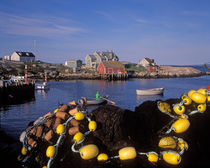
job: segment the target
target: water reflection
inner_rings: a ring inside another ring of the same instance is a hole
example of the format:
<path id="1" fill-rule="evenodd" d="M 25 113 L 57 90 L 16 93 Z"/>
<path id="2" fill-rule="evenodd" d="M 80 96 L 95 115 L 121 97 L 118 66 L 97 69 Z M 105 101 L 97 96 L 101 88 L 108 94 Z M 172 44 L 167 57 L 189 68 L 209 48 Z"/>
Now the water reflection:
<path id="1" fill-rule="evenodd" d="M 26 119 L 28 119 L 29 113 L 29 103 L 27 103 L 29 102 L 25 103 L 25 113 Z"/>
<path id="2" fill-rule="evenodd" d="M 39 96 L 40 94 L 44 100 L 47 100 L 48 98 L 47 92 L 50 90 L 36 90 L 36 92 Z"/>
<path id="3" fill-rule="evenodd" d="M 137 100 L 148 99 L 157 99 L 165 97 L 162 95 L 137 95 L 137 98 L 136 96 Z"/>

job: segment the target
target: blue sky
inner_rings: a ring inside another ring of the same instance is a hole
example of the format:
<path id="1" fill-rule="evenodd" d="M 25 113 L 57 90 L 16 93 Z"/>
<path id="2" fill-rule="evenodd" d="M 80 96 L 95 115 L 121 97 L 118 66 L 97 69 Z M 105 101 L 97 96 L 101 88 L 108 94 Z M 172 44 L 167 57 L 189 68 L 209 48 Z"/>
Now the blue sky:
<path id="1" fill-rule="evenodd" d="M 0 57 L 6 55 L 10 55 L 15 51 L 30 51 L 34 52 L 34 39 L 36 42 L 36 53 L 37 59 L 53 63 L 63 63 L 67 60 L 72 59 L 82 59 L 84 62 L 86 54 L 91 54 L 96 51 L 103 51 L 112 50 L 117 54 L 121 61 L 128 61 L 136 63 L 144 57 L 154 58 L 157 64 L 184 65 L 202 64 L 210 61 L 210 0 L 35 0 L 0 0 Z"/>

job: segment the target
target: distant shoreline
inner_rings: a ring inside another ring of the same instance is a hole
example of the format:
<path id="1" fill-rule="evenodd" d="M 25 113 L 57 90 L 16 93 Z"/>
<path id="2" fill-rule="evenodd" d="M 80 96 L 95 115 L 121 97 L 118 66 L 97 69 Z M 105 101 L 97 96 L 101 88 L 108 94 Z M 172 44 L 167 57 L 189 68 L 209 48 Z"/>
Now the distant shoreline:
<path id="1" fill-rule="evenodd" d="M 113 80 L 126 80 L 130 78 L 140 78 L 145 79 L 149 78 L 153 79 L 162 78 L 169 78 L 190 77 L 194 77 L 206 75 L 210 75 L 210 73 L 204 66 L 200 65 L 191 65 L 193 66 L 188 65 L 184 66 L 174 65 L 169 66 L 167 65 L 160 65 L 158 66 L 158 70 L 154 72 L 144 71 L 128 71 L 128 73 L 125 78 L 124 76 L 119 77 L 117 76 L 121 76 L 117 74 L 102 75 L 104 74 L 98 74 L 94 68 L 94 70 L 86 69 L 80 69 L 79 72 L 75 73 L 72 72 L 71 68 L 61 65 L 57 64 L 41 63 L 30 63 L 32 64 L 27 64 L 28 66 L 27 73 L 28 71 L 28 78 L 32 80 L 39 81 L 44 81 L 45 75 L 47 74 L 48 81 L 49 80 L 57 81 L 64 80 L 109 80 L 111 79 L 106 77 L 109 76 L 116 76 L 116 78 L 112 79 Z M 0 61 L 0 75 L 1 79 L 10 79 L 12 75 L 13 76 L 20 75 L 20 76 L 24 76 L 24 63 L 18 62 L 6 62 Z"/>
<path id="2" fill-rule="evenodd" d="M 149 71 L 141 72 L 137 73 L 137 72 L 134 73 L 129 75 L 129 78 L 140 78 L 145 79 L 149 78 L 153 79 L 162 78 L 172 78 L 191 77 L 195 77 L 207 75 L 210 75 L 208 72 L 204 72 L 191 67 L 177 67 L 165 66 L 161 66 L 159 71 L 155 72 L 147 72 Z M 49 78 L 49 80 L 89 80 L 98 80 L 102 79 L 100 74 L 86 73 L 76 73 L 72 74 L 61 74 L 55 78 Z"/>

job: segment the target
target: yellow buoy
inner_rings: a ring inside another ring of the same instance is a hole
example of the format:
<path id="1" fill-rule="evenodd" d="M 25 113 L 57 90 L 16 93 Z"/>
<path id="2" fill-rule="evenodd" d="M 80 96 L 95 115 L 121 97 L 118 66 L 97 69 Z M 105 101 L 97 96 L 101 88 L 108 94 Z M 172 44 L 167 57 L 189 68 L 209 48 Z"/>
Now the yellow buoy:
<path id="1" fill-rule="evenodd" d="M 179 139 L 178 144 L 179 147 L 182 151 L 185 146 L 185 150 L 188 150 L 189 147 L 186 141 L 180 140 Z"/>
<path id="2" fill-rule="evenodd" d="M 64 130 L 64 125 L 63 124 L 59 124 L 56 129 L 57 134 L 61 134 L 59 135 L 63 134 Z"/>
<path id="3" fill-rule="evenodd" d="M 181 117 L 180 118 L 184 119 L 188 119 L 188 116 L 184 114 L 183 114 L 179 116 Z"/>
<path id="4" fill-rule="evenodd" d="M 136 151 L 134 147 L 126 147 L 119 150 L 119 156 L 120 160 L 124 160 L 133 159 L 135 158 L 137 154 L 136 155 Z"/>
<path id="5" fill-rule="evenodd" d="M 102 153 L 98 155 L 97 160 L 100 161 L 107 161 L 108 159 L 108 155 L 104 153 Z"/>
<path id="6" fill-rule="evenodd" d="M 91 159 L 97 156 L 99 152 L 98 147 L 97 146 L 93 144 L 88 144 L 90 145 L 87 145 L 81 148 L 80 151 L 80 155 L 82 158 L 82 159 L 86 160 Z"/>
<path id="7" fill-rule="evenodd" d="M 194 92 L 191 97 L 192 100 L 196 103 L 200 104 L 204 104 L 206 101 L 206 96 L 205 96 L 202 94 L 198 92 Z"/>
<path id="8" fill-rule="evenodd" d="M 49 112 L 42 117 L 46 118 L 48 117 L 53 114 L 52 113 L 52 112 Z"/>
<path id="9" fill-rule="evenodd" d="M 55 153 L 55 147 L 53 146 L 49 146 L 46 151 L 46 156 L 49 157 L 53 157 Z"/>
<path id="10" fill-rule="evenodd" d="M 153 162 L 157 162 L 158 160 L 158 154 L 155 152 L 150 152 L 147 154 L 148 160 L 148 161 Z"/>
<path id="11" fill-rule="evenodd" d="M 76 141 L 78 144 L 83 138 L 83 134 L 80 132 L 78 132 L 74 135 L 73 140 Z"/>
<path id="12" fill-rule="evenodd" d="M 206 96 L 207 94 L 207 89 L 200 88 L 197 92 L 198 92 Z"/>
<path id="13" fill-rule="evenodd" d="M 184 105 L 190 105 L 192 102 L 191 98 L 187 97 L 186 97 L 183 99 Z"/>
<path id="14" fill-rule="evenodd" d="M 58 108 L 54 110 L 54 113 L 57 113 L 58 112 Z"/>
<path id="15" fill-rule="evenodd" d="M 158 107 L 160 111 L 166 113 L 170 113 L 171 112 L 171 108 L 169 104 L 165 102 L 160 102 L 162 101 L 158 102 Z"/>
<path id="16" fill-rule="evenodd" d="M 172 130 L 174 130 L 174 132 L 179 133 L 183 133 L 184 132 L 189 128 L 190 124 L 189 120 L 184 118 L 185 119 L 181 118 L 177 120 L 177 122 L 176 120 L 172 126 Z"/>
<path id="17" fill-rule="evenodd" d="M 22 155 L 26 155 L 27 153 L 27 148 L 23 146 L 21 150 Z"/>
<path id="18" fill-rule="evenodd" d="M 187 97 L 189 97 L 185 94 L 182 94 L 181 97 L 182 100 Z"/>
<path id="19" fill-rule="evenodd" d="M 207 101 L 210 102 L 210 96 L 207 96 Z"/>
<path id="20" fill-rule="evenodd" d="M 176 148 L 176 141 L 171 137 L 164 137 L 160 139 L 158 146 L 161 148 L 172 148 L 172 149 Z"/>
<path id="21" fill-rule="evenodd" d="M 84 118 L 84 114 L 82 112 L 79 112 L 75 113 L 75 119 L 78 120 L 83 120 Z"/>
<path id="22" fill-rule="evenodd" d="M 188 97 L 190 97 L 191 99 L 192 94 L 197 91 L 193 90 L 190 90 L 188 93 Z"/>
<path id="23" fill-rule="evenodd" d="M 43 166 L 42 168 L 47 168 L 47 166 Z"/>
<path id="24" fill-rule="evenodd" d="M 165 161 L 170 164 L 173 165 L 178 165 L 181 161 L 181 157 L 177 152 L 173 151 L 164 151 L 163 153 L 163 157 L 164 161 Z"/>
<path id="25" fill-rule="evenodd" d="M 175 104 L 173 107 L 174 112 L 179 115 L 183 114 L 185 112 L 185 108 L 182 104 L 181 107 L 179 104 Z"/>
<path id="26" fill-rule="evenodd" d="M 94 121 L 90 121 L 88 126 L 90 131 L 93 130 L 91 131 L 95 131 L 97 127 L 97 123 Z"/>
<path id="27" fill-rule="evenodd" d="M 201 104 L 197 106 L 197 110 L 200 112 L 204 112 L 206 109 L 206 105 L 205 104 Z"/>

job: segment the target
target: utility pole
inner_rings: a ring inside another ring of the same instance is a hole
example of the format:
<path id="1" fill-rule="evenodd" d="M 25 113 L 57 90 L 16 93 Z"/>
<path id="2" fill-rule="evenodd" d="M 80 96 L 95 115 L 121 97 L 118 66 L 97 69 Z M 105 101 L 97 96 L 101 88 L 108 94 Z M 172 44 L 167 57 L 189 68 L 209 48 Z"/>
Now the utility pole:
<path id="1" fill-rule="evenodd" d="M 35 60 L 36 62 L 36 40 L 34 40 L 34 50 Z"/>
<path id="2" fill-rule="evenodd" d="M 27 69 L 27 65 L 25 65 L 25 84 L 28 84 L 28 80 Z"/>

